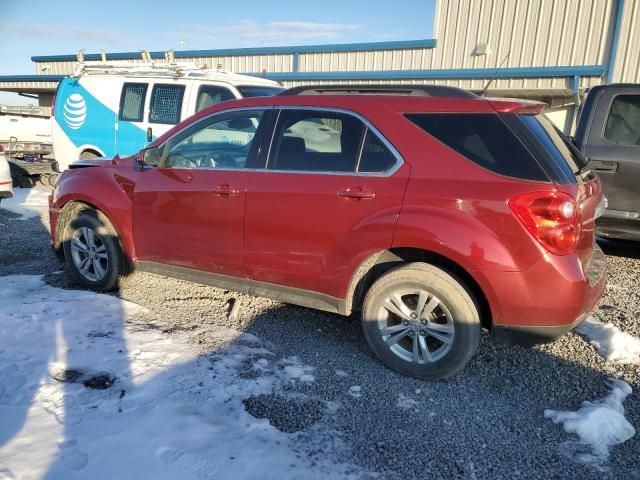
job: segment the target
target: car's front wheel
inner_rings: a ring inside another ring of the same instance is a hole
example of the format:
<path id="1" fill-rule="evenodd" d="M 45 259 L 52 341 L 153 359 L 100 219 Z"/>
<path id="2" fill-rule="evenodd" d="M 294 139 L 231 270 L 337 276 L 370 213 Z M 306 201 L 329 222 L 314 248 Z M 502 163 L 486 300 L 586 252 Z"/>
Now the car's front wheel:
<path id="1" fill-rule="evenodd" d="M 463 285 L 454 277 L 440 268 L 422 263 L 411 263 L 388 272 L 375 282 L 367 293 L 362 311 L 362 322 L 365 335 L 370 346 L 379 359 L 387 366 L 403 374 L 422 379 L 436 380 L 455 374 L 467 364 L 478 348 L 481 328 L 478 310 L 471 296 Z"/>
<path id="2" fill-rule="evenodd" d="M 115 289 L 119 284 L 119 280 L 128 273 L 128 265 L 117 234 L 112 224 L 101 212 L 87 208 L 77 212 L 66 225 L 63 232 L 63 249 L 66 261 L 75 279 L 82 285 L 90 289 L 98 291 L 109 291 Z"/>

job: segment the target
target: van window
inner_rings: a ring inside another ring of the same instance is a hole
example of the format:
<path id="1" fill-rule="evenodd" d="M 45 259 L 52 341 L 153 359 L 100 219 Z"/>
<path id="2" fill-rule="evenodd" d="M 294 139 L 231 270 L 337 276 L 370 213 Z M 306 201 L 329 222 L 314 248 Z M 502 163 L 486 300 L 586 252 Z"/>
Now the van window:
<path id="1" fill-rule="evenodd" d="M 274 170 L 341 172 L 354 172 L 365 127 L 358 119 L 350 115 L 334 112 L 283 110 L 280 115 L 274 138 L 273 153 L 266 168 Z"/>
<path id="2" fill-rule="evenodd" d="M 177 124 L 180 120 L 181 110 L 185 87 L 184 85 L 176 85 L 156 84 L 153 88 L 151 98 L 151 103 L 149 117 L 149 121 L 153 123 L 172 124 Z"/>
<path id="3" fill-rule="evenodd" d="M 199 87 L 196 105 L 196 112 L 208 107 L 224 101 L 231 100 L 236 98 L 228 88 L 212 85 L 203 85 Z"/>
<path id="4" fill-rule="evenodd" d="M 604 137 L 608 140 L 616 144 L 630 146 L 640 146 L 640 95 L 619 95 L 615 97 L 612 103 L 605 126 Z"/>
<path id="5" fill-rule="evenodd" d="M 121 96 L 119 116 L 119 120 L 126 121 L 140 122 L 143 121 L 144 107 L 147 89 L 148 85 L 145 83 L 124 83 Z"/>
<path id="6" fill-rule="evenodd" d="M 497 114 L 473 113 L 435 113 L 431 114 L 407 114 L 406 117 L 423 130 L 447 146 L 471 161 L 487 169 L 499 174 L 517 178 L 531 180 L 548 181 L 548 177 L 537 162 L 533 155 L 528 151 L 520 140 Z"/>
<path id="7" fill-rule="evenodd" d="M 274 87 L 252 86 L 237 86 L 236 88 L 239 90 L 243 97 L 247 98 L 252 97 L 263 97 L 274 96 L 279 94 L 286 89 L 282 87 Z"/>

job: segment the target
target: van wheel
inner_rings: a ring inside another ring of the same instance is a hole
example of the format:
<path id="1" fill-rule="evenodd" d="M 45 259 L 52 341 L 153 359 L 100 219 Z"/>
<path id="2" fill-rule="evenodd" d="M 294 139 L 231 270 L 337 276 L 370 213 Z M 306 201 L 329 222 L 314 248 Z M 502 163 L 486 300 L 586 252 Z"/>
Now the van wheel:
<path id="1" fill-rule="evenodd" d="M 62 236 L 65 260 L 76 280 L 83 286 L 92 290 L 101 291 L 111 291 L 121 285 L 129 272 L 128 264 L 120 243 L 117 233 L 111 223 L 101 212 L 88 208 L 77 211 L 65 227 Z"/>
<path id="2" fill-rule="evenodd" d="M 100 155 L 99 155 L 92 151 L 82 151 L 79 157 L 80 160 L 91 159 L 100 158 Z"/>
<path id="3" fill-rule="evenodd" d="M 411 263 L 388 272 L 374 283 L 368 292 L 363 305 L 362 322 L 367 341 L 378 358 L 387 366 L 403 374 L 420 379 L 437 380 L 453 375 L 462 369 L 474 355 L 479 345 L 481 328 L 478 310 L 474 301 L 463 285 L 453 276 L 439 268 L 422 263 Z"/>

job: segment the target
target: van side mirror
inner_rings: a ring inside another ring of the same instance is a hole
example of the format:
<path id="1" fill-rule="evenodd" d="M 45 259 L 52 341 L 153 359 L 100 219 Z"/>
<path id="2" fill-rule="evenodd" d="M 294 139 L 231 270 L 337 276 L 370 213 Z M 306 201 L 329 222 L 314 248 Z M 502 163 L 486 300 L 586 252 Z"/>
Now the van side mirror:
<path id="1" fill-rule="evenodd" d="M 146 133 L 146 139 L 147 143 L 151 143 L 153 138 L 152 129 L 151 127 L 148 127 Z"/>

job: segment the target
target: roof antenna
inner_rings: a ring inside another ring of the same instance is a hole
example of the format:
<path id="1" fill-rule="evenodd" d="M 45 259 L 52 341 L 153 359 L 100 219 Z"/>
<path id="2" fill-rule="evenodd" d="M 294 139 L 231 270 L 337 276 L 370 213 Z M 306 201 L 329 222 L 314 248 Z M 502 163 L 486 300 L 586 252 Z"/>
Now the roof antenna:
<path id="1" fill-rule="evenodd" d="M 496 78 L 498 73 L 501 69 L 505 62 L 506 62 L 510 55 L 510 50 L 505 56 L 504 58 L 496 70 L 492 78 L 489 79 L 489 80 L 483 89 L 480 95 L 481 96 L 486 96 L 487 91 L 489 87 Z"/>

